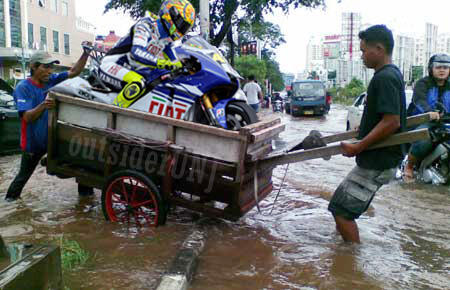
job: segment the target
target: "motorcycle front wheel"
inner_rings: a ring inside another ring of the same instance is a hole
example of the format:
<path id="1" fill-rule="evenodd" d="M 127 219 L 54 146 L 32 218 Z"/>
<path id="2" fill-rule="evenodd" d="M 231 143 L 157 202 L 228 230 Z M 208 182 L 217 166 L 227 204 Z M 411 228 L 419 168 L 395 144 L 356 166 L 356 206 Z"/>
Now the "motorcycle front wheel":
<path id="1" fill-rule="evenodd" d="M 245 126 L 257 122 L 258 120 L 255 110 L 247 104 L 242 102 L 232 102 L 227 105 L 226 110 L 227 129 L 236 131 Z"/>

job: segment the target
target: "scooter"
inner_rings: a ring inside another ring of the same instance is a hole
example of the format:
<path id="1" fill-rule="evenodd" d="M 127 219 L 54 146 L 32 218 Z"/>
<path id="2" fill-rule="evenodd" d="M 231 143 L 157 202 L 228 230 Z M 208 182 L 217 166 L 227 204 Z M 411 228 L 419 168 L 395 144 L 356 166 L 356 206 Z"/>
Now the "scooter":
<path id="1" fill-rule="evenodd" d="M 284 110 L 284 106 L 282 98 L 280 96 L 276 96 L 272 102 L 273 113 L 274 112 L 283 112 Z"/>
<path id="2" fill-rule="evenodd" d="M 256 113 L 245 101 L 245 93 L 240 89 L 239 82 L 240 76 L 229 64 L 218 49 L 200 37 L 192 37 L 186 39 L 183 43 L 175 48 L 176 53 L 183 64 L 182 68 L 174 72 L 162 69 L 144 69 L 137 71 L 146 78 L 146 89 L 143 95 L 134 101 L 128 108 L 147 112 L 159 115 L 200 123 L 232 130 L 238 130 L 242 127 L 258 121 Z M 88 47 L 91 51 L 91 65 L 88 76 L 84 78 L 80 77 L 67 80 L 56 86 L 52 90 L 63 93 L 67 93 L 82 98 L 108 104 L 112 104 L 119 92 L 106 84 L 98 72 L 104 53 L 94 47 Z"/>
<path id="3" fill-rule="evenodd" d="M 436 125 L 430 128 L 429 131 L 431 139 L 434 149 L 429 155 L 422 160 L 415 174 L 417 180 L 426 183 L 431 183 L 436 185 L 447 184 L 450 180 L 450 114 L 446 114 L 440 118 L 440 120 L 436 121 Z M 402 174 L 406 165 L 407 158 L 406 156 L 400 167 L 400 172 L 396 175 Z"/>

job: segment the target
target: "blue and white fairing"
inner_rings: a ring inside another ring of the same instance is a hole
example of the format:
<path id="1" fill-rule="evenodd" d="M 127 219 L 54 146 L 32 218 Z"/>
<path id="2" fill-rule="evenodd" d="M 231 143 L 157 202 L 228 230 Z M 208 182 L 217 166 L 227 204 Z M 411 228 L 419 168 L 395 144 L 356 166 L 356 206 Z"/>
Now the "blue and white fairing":
<path id="1" fill-rule="evenodd" d="M 173 79 L 165 80 L 143 96 L 128 108 L 131 109 L 142 111 L 178 119 L 184 119 L 189 120 L 188 113 L 197 100 L 207 93 L 218 98 L 213 104 L 213 111 L 219 124 L 227 129 L 225 108 L 232 101 L 237 101 L 242 93 L 239 87 L 239 82 L 240 76 L 228 63 L 218 49 L 199 37 L 193 37 L 188 39 L 182 44 L 174 48 L 178 59 L 190 58 L 191 56 L 195 57 L 200 64 L 200 70 L 191 75 L 178 75 Z M 104 103 L 112 104 L 117 93 L 112 93 L 106 94 L 89 89 L 89 83 L 76 77 L 76 81 L 67 81 L 59 88 L 64 91 L 73 91 L 75 95 Z M 167 70 L 145 68 L 137 71 L 149 82 L 169 73 Z"/>

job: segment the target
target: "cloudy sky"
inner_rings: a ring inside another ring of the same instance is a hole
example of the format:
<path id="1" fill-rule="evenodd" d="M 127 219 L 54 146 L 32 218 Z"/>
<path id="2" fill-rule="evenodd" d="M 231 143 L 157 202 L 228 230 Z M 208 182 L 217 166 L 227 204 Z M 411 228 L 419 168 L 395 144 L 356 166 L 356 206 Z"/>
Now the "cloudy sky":
<path id="1" fill-rule="evenodd" d="M 335 0 L 326 0 L 327 6 L 325 10 L 318 9 L 314 10 L 304 9 L 298 9 L 285 16 L 277 10 L 273 15 L 269 15 L 267 19 L 280 25 L 281 31 L 285 35 L 286 43 L 277 49 L 277 57 L 283 72 L 298 72 L 304 68 L 306 57 L 306 46 L 310 37 L 341 33 L 341 12 L 356 12 L 361 13 L 363 23 L 378 24 L 385 24 L 397 33 L 405 33 L 411 35 L 419 35 L 424 34 L 426 21 L 438 25 L 438 33 L 450 32 L 450 0 L 343 0 L 339 3 Z M 129 17 L 118 11 L 103 14 L 104 7 L 108 0 L 76 0 L 77 15 L 97 26 L 97 34 L 106 34 L 111 30 L 115 30 L 117 35 L 124 35 L 133 22 Z"/>

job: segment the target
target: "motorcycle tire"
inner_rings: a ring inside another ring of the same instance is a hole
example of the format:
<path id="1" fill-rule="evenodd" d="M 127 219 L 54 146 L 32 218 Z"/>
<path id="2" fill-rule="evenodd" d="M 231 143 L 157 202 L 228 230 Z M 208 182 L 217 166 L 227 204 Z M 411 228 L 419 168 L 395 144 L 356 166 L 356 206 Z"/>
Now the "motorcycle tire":
<path id="1" fill-rule="evenodd" d="M 232 130 L 236 131 L 245 126 L 257 122 L 258 118 L 254 109 L 247 104 L 243 102 L 232 102 L 227 105 L 226 109 L 226 113 L 227 125 L 228 130 Z"/>

